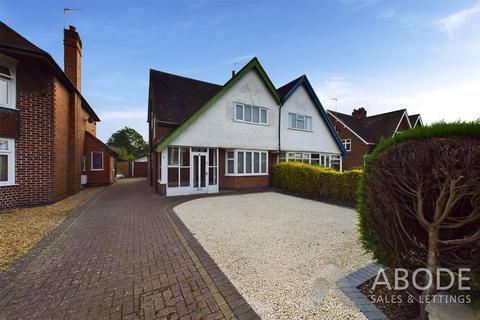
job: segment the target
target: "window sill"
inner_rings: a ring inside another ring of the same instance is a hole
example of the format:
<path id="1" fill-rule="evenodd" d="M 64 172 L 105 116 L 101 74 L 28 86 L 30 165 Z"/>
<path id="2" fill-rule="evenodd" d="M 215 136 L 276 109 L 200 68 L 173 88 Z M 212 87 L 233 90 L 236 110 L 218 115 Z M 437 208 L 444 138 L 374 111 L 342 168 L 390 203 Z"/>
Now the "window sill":
<path id="1" fill-rule="evenodd" d="M 103 171 L 105 170 L 103 169 L 91 169 L 90 171 L 96 172 Z"/>
<path id="2" fill-rule="evenodd" d="M 14 110 L 18 110 L 16 107 L 8 105 L 0 104 L 0 108 L 2 108 Z"/>
<path id="3" fill-rule="evenodd" d="M 293 128 L 288 127 L 289 130 L 291 130 L 305 132 L 313 133 L 313 130 L 308 130 Z"/>
<path id="4" fill-rule="evenodd" d="M 0 187 L 16 186 L 20 185 L 14 182 L 1 182 L 0 185 Z"/>
<path id="5" fill-rule="evenodd" d="M 268 173 L 262 173 L 260 174 L 225 174 L 225 176 L 232 177 L 245 177 L 262 176 L 267 176 L 270 174 Z"/>
<path id="6" fill-rule="evenodd" d="M 261 123 L 249 122 L 241 120 L 234 119 L 234 122 L 246 124 L 253 125 L 257 125 L 266 127 L 270 126 L 269 125 L 268 121 L 267 123 Z"/>

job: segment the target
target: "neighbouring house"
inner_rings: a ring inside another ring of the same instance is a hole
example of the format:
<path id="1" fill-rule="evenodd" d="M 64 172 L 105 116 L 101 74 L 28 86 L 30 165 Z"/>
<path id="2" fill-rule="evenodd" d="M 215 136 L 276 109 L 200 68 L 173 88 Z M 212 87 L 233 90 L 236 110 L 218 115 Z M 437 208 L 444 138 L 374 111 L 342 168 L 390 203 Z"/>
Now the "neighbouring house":
<path id="1" fill-rule="evenodd" d="M 112 173 L 115 169 L 116 154 L 95 137 L 96 131 L 96 122 L 101 120 L 81 94 L 81 68 L 82 42 L 74 26 L 64 31 L 64 72 L 48 53 L 39 48 L 2 22 L 0 22 L 0 210 L 20 206 L 30 206 L 54 202 L 64 197 L 80 191 L 83 185 L 112 184 Z"/>
<path id="2" fill-rule="evenodd" d="M 150 154 L 149 171 L 150 182 L 161 195 L 177 195 L 197 193 L 213 193 L 223 189 L 263 188 L 270 185 L 271 165 L 278 161 L 298 161 L 342 170 L 342 157 L 346 152 L 327 115 L 306 76 L 302 76 L 277 89 L 272 83 L 258 60 L 254 58 L 222 86 L 150 69 L 148 113 Z"/>
<path id="3" fill-rule="evenodd" d="M 367 111 L 362 107 L 354 110 L 351 115 L 346 114 L 329 110 L 327 112 L 329 117 L 342 141 L 345 148 L 348 153 L 348 157 L 344 158 L 343 163 L 344 169 L 348 170 L 362 168 L 365 156 L 371 152 L 382 138 L 387 138 L 391 137 L 397 132 L 424 125 L 423 124 L 420 114 L 408 115 L 406 109 L 402 109 L 394 111 L 371 116 L 367 116 Z"/>

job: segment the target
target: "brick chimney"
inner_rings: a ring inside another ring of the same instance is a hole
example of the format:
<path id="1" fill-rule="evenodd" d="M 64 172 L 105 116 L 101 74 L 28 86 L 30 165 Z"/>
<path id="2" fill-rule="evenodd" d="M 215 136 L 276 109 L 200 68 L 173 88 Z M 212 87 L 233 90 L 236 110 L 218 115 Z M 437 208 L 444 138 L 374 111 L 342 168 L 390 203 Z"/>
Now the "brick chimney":
<path id="1" fill-rule="evenodd" d="M 362 107 L 353 110 L 352 115 L 352 116 L 358 119 L 362 119 L 366 118 L 367 114 L 367 111 Z"/>
<path id="2" fill-rule="evenodd" d="M 81 39 L 74 26 L 69 26 L 69 29 L 64 29 L 64 70 L 67 76 L 81 93 L 81 67 L 82 45 Z"/>

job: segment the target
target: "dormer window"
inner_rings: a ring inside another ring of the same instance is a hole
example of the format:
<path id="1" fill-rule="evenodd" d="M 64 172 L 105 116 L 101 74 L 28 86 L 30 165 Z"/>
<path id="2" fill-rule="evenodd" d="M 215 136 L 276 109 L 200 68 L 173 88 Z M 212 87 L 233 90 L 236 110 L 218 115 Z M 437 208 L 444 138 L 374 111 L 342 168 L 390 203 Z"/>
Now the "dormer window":
<path id="1" fill-rule="evenodd" d="M 15 109 L 16 94 L 15 91 L 15 73 L 13 68 L 4 64 L 0 64 L 0 107 L 5 107 Z"/>

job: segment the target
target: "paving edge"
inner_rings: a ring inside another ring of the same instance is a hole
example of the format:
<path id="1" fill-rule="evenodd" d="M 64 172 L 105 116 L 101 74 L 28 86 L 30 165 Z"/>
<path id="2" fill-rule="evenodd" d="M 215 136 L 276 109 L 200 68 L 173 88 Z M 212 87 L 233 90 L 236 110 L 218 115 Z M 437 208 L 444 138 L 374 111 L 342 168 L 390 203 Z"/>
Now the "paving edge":
<path id="1" fill-rule="evenodd" d="M 198 197 L 193 197 L 180 202 L 175 203 L 168 206 L 164 209 L 166 215 L 193 261 L 207 285 L 222 312 L 227 319 L 237 319 L 242 320 L 261 319 L 258 315 L 238 291 L 226 276 L 177 215 L 173 209 L 176 206 L 184 202 L 196 199 Z"/>
<path id="2" fill-rule="evenodd" d="M 94 204 L 98 199 L 109 187 L 106 187 L 80 206 L 72 211 L 62 222 L 49 232 L 26 253 L 21 257 L 9 268 L 0 274 L 0 290 L 2 289 L 20 273 L 41 253 L 53 242 L 60 237 L 62 233 L 73 224 L 81 214 Z"/>
<path id="3" fill-rule="evenodd" d="M 374 263 L 372 263 L 340 279 L 336 282 L 337 288 L 345 294 L 365 316 L 368 320 L 389 320 L 389 318 L 368 299 L 357 287 L 377 275 L 377 273 L 382 267 Z"/>

